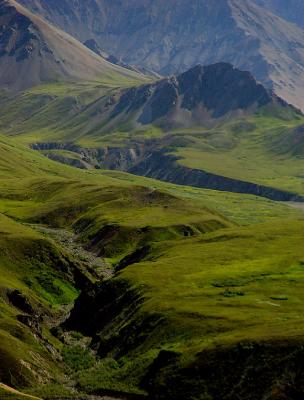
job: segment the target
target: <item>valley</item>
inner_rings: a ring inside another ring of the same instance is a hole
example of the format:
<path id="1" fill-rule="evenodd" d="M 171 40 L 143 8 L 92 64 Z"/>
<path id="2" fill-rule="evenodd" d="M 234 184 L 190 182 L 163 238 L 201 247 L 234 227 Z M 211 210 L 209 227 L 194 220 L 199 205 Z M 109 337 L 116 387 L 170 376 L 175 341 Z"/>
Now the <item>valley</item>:
<path id="1" fill-rule="evenodd" d="M 296 16 L 299 4 L 296 0 L 285 19 L 284 3 L 273 0 L 221 0 L 215 3 L 205 0 L 179 1 L 114 1 L 0 0 L 0 399 L 87 400 L 298 400 L 304 396 L 304 325 L 303 314 L 304 290 L 304 124 L 302 86 L 304 32 Z"/>
<path id="2" fill-rule="evenodd" d="M 16 144 L 15 139 L 3 139 L 1 150 L 15 157 L 10 179 L 2 172 L 1 208 L 1 246 L 6 249 L 1 264 L 4 268 L 1 281 L 3 297 L 1 316 L 7 321 L 2 327 L 2 336 L 7 343 L 16 343 L 5 356 L 15 380 L 26 386 L 36 380 L 39 385 L 29 393 L 51 399 L 53 394 L 78 396 L 69 392 L 70 383 L 62 381 L 60 367 L 51 367 L 60 354 L 73 372 L 79 390 L 88 394 L 103 395 L 109 390 L 139 394 L 157 390 L 159 373 L 166 375 L 172 364 L 191 370 L 193 362 L 201 362 L 196 355 L 199 349 L 212 349 L 218 342 L 227 349 L 244 340 L 253 344 L 258 340 L 279 342 L 278 358 L 284 355 L 284 336 L 298 340 L 302 328 L 299 319 L 301 304 L 302 260 L 304 256 L 300 243 L 302 239 L 303 212 L 272 201 L 248 196 L 248 209 L 259 216 L 268 209 L 263 223 L 246 222 L 243 228 L 239 224 L 238 206 L 229 219 L 207 208 L 201 199 L 210 195 L 222 205 L 244 200 L 243 195 L 207 191 L 189 188 L 167 184 L 118 172 L 79 170 L 53 162 L 36 152 Z M 25 310 L 6 300 L 10 292 L 5 287 L 22 291 L 39 317 L 27 317 L 15 323 L 13 316 Z M 114 266 L 114 276 L 101 281 L 94 265 L 96 258 L 87 259 L 87 251 L 104 258 Z M 87 250 L 83 253 L 64 243 L 72 236 L 58 240 L 54 234 L 58 228 L 77 233 L 77 239 Z M 155 359 L 162 367 L 146 377 L 147 367 Z M 83 290 L 67 319 L 66 306 L 76 298 L 78 290 Z M 53 278 L 48 282 L 47 275 L 39 276 L 47 265 Z M 39 386 L 50 379 L 50 371 L 55 381 L 63 383 Z M 27 366 L 20 376 L 20 357 Z M 91 342 L 93 353 L 83 345 Z M 168 398 L 178 396 L 175 392 L 166 394 Z M 184 354 L 183 360 L 178 361 L 179 354 Z M 157 361 L 159 352 L 164 361 Z M 24 175 L 21 183 L 16 176 Z M 52 351 L 44 350 L 45 343 Z M 31 318 L 38 322 L 28 324 Z M 269 246 L 264 246 L 266 236 Z M 29 337 L 24 344 L 24 334 Z M 33 332 L 37 339 L 30 339 Z M 27 348 L 32 348 L 27 357 Z M 251 201 L 255 209 L 250 208 Z"/>
<path id="3" fill-rule="evenodd" d="M 302 159 L 303 155 L 303 116 L 299 111 L 265 90 L 262 86 L 256 83 L 251 75 L 234 69 L 229 64 L 217 64 L 205 70 L 199 67 L 177 77 L 137 86 L 132 88 L 116 88 L 117 82 L 109 82 L 108 87 L 104 83 L 97 86 L 85 84 L 80 86 L 54 85 L 42 86 L 8 99 L 3 97 L 2 102 L 4 106 L 1 111 L 2 131 L 39 150 L 52 159 L 83 169 L 98 168 L 115 169 L 164 180 L 174 183 L 227 191 L 265 196 L 277 200 L 298 200 L 304 192 Z M 229 97 L 223 99 L 220 91 L 226 79 L 231 81 L 229 90 L 235 94 L 234 104 Z M 213 95 L 206 100 L 198 95 L 192 99 L 193 93 L 200 93 L 200 86 L 206 81 Z M 168 90 L 174 97 L 159 109 L 159 103 Z M 212 80 L 212 74 L 224 74 L 223 82 Z M 144 114 L 154 115 L 151 120 L 143 121 Z M 249 99 L 243 96 L 244 91 L 251 93 Z M 185 81 L 187 85 L 187 93 L 182 89 Z M 18 111 L 17 117 L 14 110 Z"/>

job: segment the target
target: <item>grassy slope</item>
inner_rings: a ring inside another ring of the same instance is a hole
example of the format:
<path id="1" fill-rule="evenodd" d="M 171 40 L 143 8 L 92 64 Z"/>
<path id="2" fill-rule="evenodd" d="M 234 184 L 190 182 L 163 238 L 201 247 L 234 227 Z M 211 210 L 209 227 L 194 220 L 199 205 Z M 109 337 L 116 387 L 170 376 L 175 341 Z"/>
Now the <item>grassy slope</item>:
<path id="1" fill-rule="evenodd" d="M 36 152 L 27 149 L 6 138 L 0 138 L 0 179 L 1 183 L 0 204 L 0 219 L 1 325 L 1 344 L 0 349 L 2 362 L 1 379 L 12 385 L 24 385 L 41 383 L 59 374 L 52 358 L 40 342 L 35 340 L 28 328 L 16 320 L 16 315 L 22 312 L 9 304 L 7 296 L 8 291 L 18 289 L 30 299 L 31 303 L 54 319 L 63 305 L 71 303 L 77 295 L 70 274 L 64 272 L 69 258 L 63 249 L 43 235 L 38 233 L 23 222 L 43 222 L 52 226 L 69 228 L 80 217 L 93 220 L 92 230 L 109 223 L 120 224 L 128 228 L 128 232 L 137 230 L 139 226 L 145 226 L 153 221 L 156 228 L 164 231 L 176 238 L 181 235 L 174 225 L 191 225 L 218 220 L 222 227 L 229 223 L 217 214 L 196 203 L 192 205 L 192 200 L 184 201 L 165 194 L 151 201 L 149 184 L 143 187 L 96 173 L 82 172 L 50 161 Z M 167 197 L 173 209 L 163 212 Z M 134 243 L 129 241 L 123 249 L 127 253 Z M 51 338 L 60 351 L 61 345 Z M 142 208 L 135 207 L 140 203 Z"/>
<path id="2" fill-rule="evenodd" d="M 67 266 L 65 255 L 56 245 L 34 231 L 0 214 L 0 265 L 1 281 L 0 290 L 1 294 L 0 307 L 1 326 L 0 331 L 1 341 L 1 362 L 0 375 L 2 380 L 11 385 L 47 382 L 51 376 L 55 377 L 59 373 L 59 369 L 51 356 L 46 350 L 41 342 L 36 340 L 28 327 L 17 321 L 16 316 L 24 312 L 10 305 L 7 298 L 8 292 L 16 289 L 22 292 L 29 300 L 38 314 L 43 313 L 47 315 L 56 315 L 56 310 L 65 304 L 69 304 L 78 294 L 70 277 L 62 273 L 60 269 Z"/>
<path id="3" fill-rule="evenodd" d="M 282 222 L 274 225 L 266 224 L 252 227 L 222 230 L 201 237 L 169 242 L 155 246 L 153 253 L 153 262 L 147 260 L 128 267 L 116 278 L 117 282 L 122 279 L 132 283 L 134 288 L 139 289 L 145 298 L 143 305 L 130 319 L 120 321 L 121 316 L 107 326 L 101 335 L 103 346 L 109 346 L 108 358 L 120 352 L 124 355 L 117 366 L 114 360 L 100 363 L 92 369 L 79 373 L 77 379 L 84 390 L 96 390 L 111 386 L 123 390 L 135 390 L 147 372 L 147 367 L 161 350 L 172 351 L 183 356 L 181 365 L 188 365 L 201 351 L 222 346 L 230 346 L 242 341 L 255 342 L 273 342 L 299 340 L 303 342 L 302 306 L 303 302 L 304 276 L 303 266 L 304 252 L 302 244 L 304 223 L 295 222 L 291 223 Z M 155 319 L 155 324 L 147 322 L 153 315 Z M 113 375 L 118 380 L 113 383 Z"/>
<path id="4" fill-rule="evenodd" d="M 111 134 L 104 134 L 98 119 L 100 104 L 118 89 L 143 83 L 137 80 L 112 73 L 95 82 L 72 85 L 61 83 L 37 87 L 10 99 L 2 95 L 0 101 L 0 132 L 17 137 L 19 143 L 0 136 L 0 351 L 2 361 L 1 378 L 14 386 L 36 385 L 48 381 L 50 373 L 57 379 L 63 372 L 42 344 L 34 338 L 29 328 L 17 321 L 16 316 L 21 312 L 8 303 L 7 290 L 17 289 L 26 294 L 31 301 L 53 319 L 57 318 L 66 304 L 74 300 L 78 293 L 70 277 L 57 269 L 71 257 L 60 246 L 25 223 L 41 223 L 55 228 L 78 229 L 84 242 L 89 243 L 97 236 L 101 227 L 118 226 L 117 232 L 107 243 L 94 245 L 94 250 L 101 249 L 109 261 L 116 263 L 135 249 L 149 243 L 151 249 L 147 260 L 127 267 L 114 279 L 118 282 L 122 279 L 141 291 L 145 301 L 131 320 L 124 320 L 124 309 L 120 325 L 115 320 L 107 329 L 108 340 L 116 343 L 106 360 L 97 360 L 94 367 L 79 371 L 74 378 L 85 390 L 105 388 L 136 391 L 149 363 L 164 349 L 182 353 L 186 364 L 200 351 L 219 345 L 235 343 L 247 338 L 254 341 L 303 338 L 302 308 L 304 279 L 303 212 L 262 198 L 176 186 L 115 172 L 79 171 L 53 162 L 19 144 L 26 143 L 60 141 L 75 141 L 84 146 L 124 145 L 133 141 L 154 137 L 161 139 L 173 134 L 183 139 L 184 145 L 172 145 L 171 151 L 182 157 L 181 163 L 192 168 L 200 168 L 214 173 L 304 193 L 302 158 L 290 148 L 285 152 L 284 132 L 303 123 L 303 118 L 293 115 L 276 117 L 263 113 L 232 124 L 228 123 L 210 130 L 202 128 L 165 133 L 154 127 L 134 132 L 126 132 L 123 126 Z M 116 361 L 111 357 L 124 346 L 117 340 L 117 331 L 125 329 L 132 344 L 134 327 L 148 316 L 156 315 L 162 322 L 157 330 L 143 329 L 143 339 Z M 49 326 L 46 322 L 43 327 L 47 337 L 60 352 L 63 346 L 49 334 Z M 195 235 L 185 239 L 184 232 L 190 229 Z"/>
<path id="5" fill-rule="evenodd" d="M 303 169 L 302 165 L 303 153 L 295 154 L 294 150 L 297 146 L 301 149 L 301 141 L 295 141 L 287 147 L 288 136 L 292 142 L 292 129 L 296 126 L 303 123 L 303 119 L 299 118 L 284 121 L 279 119 L 272 118 L 268 115 L 257 115 L 252 117 L 222 126 L 209 131 L 195 133 L 195 130 L 188 132 L 187 138 L 193 141 L 187 147 L 177 149 L 176 153 L 181 157 L 181 163 L 189 167 L 201 169 L 218 174 L 252 182 L 258 183 L 301 193 L 304 193 Z"/>
<path id="6" fill-rule="evenodd" d="M 10 100 L 2 96 L 0 116 L 0 131 L 7 134 L 20 136 L 18 140 L 28 144 L 38 142 L 74 142 L 86 147 L 123 146 L 151 138 L 157 138 L 167 146 L 171 143 L 171 152 L 181 157 L 180 163 L 189 167 L 201 169 L 218 174 L 304 194 L 302 160 L 303 152 L 295 151 L 296 147 L 303 149 L 301 136 L 295 137 L 292 133 L 293 128 L 302 124 L 304 119 L 298 114 L 280 110 L 262 110 L 259 114 L 236 121 L 222 124 L 211 129 L 200 127 L 171 132 L 165 132 L 153 126 L 133 131 L 125 131 L 123 127 L 116 127 L 112 133 L 103 132 L 103 128 L 100 110 L 109 95 L 114 94 L 117 89 L 139 84 L 139 81 L 114 76 L 108 79 L 106 78 L 98 84 L 85 84 L 71 85 L 65 84 L 47 85 L 35 88 Z"/>
<path id="7" fill-rule="evenodd" d="M 146 263 L 138 264 L 128 268 L 121 276 L 148 286 L 148 300 L 143 309 L 150 312 L 157 310 L 175 319 L 179 315 L 178 323 L 186 334 L 187 322 L 197 323 L 197 329 L 192 331 L 190 337 L 186 336 L 184 340 L 173 335 L 171 343 L 166 343 L 165 348 L 188 349 L 190 344 L 197 350 L 212 344 L 242 340 L 267 339 L 277 337 L 292 337 L 303 336 L 303 326 L 300 322 L 303 299 L 304 274 L 303 267 L 304 250 L 301 245 L 304 223 L 291 223 L 287 225 L 283 222 L 270 225 L 266 224 L 257 227 L 235 228 L 219 231 L 197 238 L 159 247 L 158 251 L 159 257 L 153 265 Z"/>
<path id="8" fill-rule="evenodd" d="M 0 208 L 1 216 L 0 243 L 5 252 L 1 252 L 2 331 L 3 341 L 10 350 L 9 358 L 18 364 L 22 358 L 39 368 L 31 358 L 25 358 L 30 349 L 43 356 L 46 373 L 51 367 L 52 359 L 32 337 L 28 329 L 16 321 L 15 316 L 18 311 L 7 304 L 5 293 L 7 289 L 18 288 L 46 309 L 55 308 L 72 300 L 77 293 L 56 270 L 56 265 L 46 258 L 43 263 L 33 250 L 40 243 L 59 257 L 62 251 L 31 228 L 23 225 L 26 221 L 67 228 L 83 226 L 82 240 L 90 242 L 102 226 L 116 225 L 120 227 L 119 234 L 105 246 L 106 256 L 114 263 L 146 242 L 152 245 L 152 259 L 126 268 L 117 279 L 126 279 L 136 287 L 145 288 L 143 294 L 147 298 L 137 318 L 157 312 L 168 321 L 162 328 L 121 361 L 119 367 L 111 360 L 98 362 L 93 370 L 78 372 L 78 380 L 84 389 L 101 388 L 115 388 L 125 390 L 135 390 L 148 364 L 157 354 L 160 349 L 169 349 L 183 352 L 188 360 L 199 350 L 221 343 L 230 343 L 246 338 L 257 340 L 282 337 L 302 336 L 301 310 L 303 287 L 303 213 L 280 204 L 254 197 L 174 186 L 117 172 L 81 171 L 55 163 L 3 136 L 0 142 Z M 43 270 L 52 275 L 62 290 L 62 296 L 54 295 L 37 283 L 37 275 Z M 183 234 L 184 227 L 193 229 L 196 236 L 184 239 Z M 33 376 L 16 377 L 18 383 L 28 382 Z M 230 222 L 205 206 L 214 208 L 230 218 Z M 149 235 L 140 236 L 137 231 L 149 226 Z M 244 223 L 247 227 L 240 228 L 235 223 Z M 33 255 L 27 264 L 28 251 Z M 226 227 L 211 233 L 207 231 Z M 264 224 L 253 224 L 262 220 Z"/>
<path id="9" fill-rule="evenodd" d="M 19 218 L 29 217 L 38 212 L 50 195 L 54 196 L 58 192 L 58 209 L 68 198 L 71 203 L 79 204 L 84 201 L 94 204 L 99 200 L 98 196 L 102 196 L 102 187 L 127 188 L 131 186 L 143 186 L 151 190 L 157 189 L 187 200 L 192 200 L 204 206 L 214 209 L 231 220 L 239 224 L 246 224 L 254 222 L 262 222 L 267 219 L 288 218 L 298 218 L 302 214 L 283 204 L 248 195 L 241 195 L 172 185 L 150 179 L 113 171 L 82 171 L 56 163 L 42 156 L 38 153 L 20 145 L 4 136 L 0 136 L 0 178 L 2 182 L 1 191 L 0 212 Z M 53 201 L 45 208 L 49 209 L 57 204 Z M 95 193 L 95 197 L 91 197 L 91 193 Z M 100 188 L 100 192 L 95 188 Z"/>

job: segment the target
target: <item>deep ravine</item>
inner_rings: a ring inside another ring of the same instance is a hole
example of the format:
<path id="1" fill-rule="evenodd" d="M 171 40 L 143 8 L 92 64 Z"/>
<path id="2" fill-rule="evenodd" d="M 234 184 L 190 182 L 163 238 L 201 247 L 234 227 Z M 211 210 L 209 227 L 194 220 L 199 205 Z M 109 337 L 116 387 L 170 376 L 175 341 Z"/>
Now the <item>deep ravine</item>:
<path id="1" fill-rule="evenodd" d="M 195 187 L 199 188 L 245 194 L 249 194 L 266 198 L 275 201 L 304 202 L 304 197 L 296 193 L 272 187 L 241 180 L 219 175 L 202 170 L 189 168 L 179 163 L 179 157 L 168 154 L 166 150 L 159 148 L 158 143 L 153 141 L 123 148 L 113 147 L 93 149 L 83 148 L 73 144 L 55 143 L 36 143 L 31 147 L 35 150 L 41 151 L 48 157 L 56 161 L 70 165 L 79 168 L 85 169 L 92 168 L 114 170 L 122 171 L 137 175 L 156 179 L 170 183 Z M 68 150 L 80 156 L 81 160 L 77 160 L 63 157 L 53 152 L 55 150 Z"/>

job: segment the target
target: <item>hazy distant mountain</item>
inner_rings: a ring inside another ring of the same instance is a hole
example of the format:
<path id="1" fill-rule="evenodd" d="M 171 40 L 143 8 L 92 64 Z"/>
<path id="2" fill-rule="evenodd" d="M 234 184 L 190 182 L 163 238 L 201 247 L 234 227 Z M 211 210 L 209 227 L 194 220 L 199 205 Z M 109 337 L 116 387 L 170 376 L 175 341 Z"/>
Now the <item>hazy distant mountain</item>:
<path id="1" fill-rule="evenodd" d="M 304 29 L 304 4 L 303 0 L 254 0 L 257 4 L 267 8 L 274 13 L 287 20 L 291 22 L 295 23 Z"/>
<path id="2" fill-rule="evenodd" d="M 271 11 L 275 10 L 282 15 L 285 11 L 291 21 L 303 7 L 299 1 L 259 0 L 147 0 L 89 0 L 85 1 L 73 0 L 21 0 L 21 2 L 82 41 L 94 39 L 105 52 L 114 55 L 128 65 L 135 65 L 164 74 L 180 73 L 198 64 L 206 65 L 218 62 L 228 62 L 242 69 L 251 71 L 255 77 L 288 101 L 304 109 L 304 31 L 267 10 L 265 4 Z M 257 6 L 255 1 L 261 3 L 264 7 Z"/>
<path id="3" fill-rule="evenodd" d="M 41 83 L 60 80 L 68 81 L 97 79 L 104 74 L 112 74 L 131 75 L 131 71 L 112 65 L 91 51 L 79 42 L 64 32 L 50 25 L 21 6 L 13 0 L 1 0 L 0 5 L 0 82 L 1 88 L 16 91 L 31 87 Z"/>

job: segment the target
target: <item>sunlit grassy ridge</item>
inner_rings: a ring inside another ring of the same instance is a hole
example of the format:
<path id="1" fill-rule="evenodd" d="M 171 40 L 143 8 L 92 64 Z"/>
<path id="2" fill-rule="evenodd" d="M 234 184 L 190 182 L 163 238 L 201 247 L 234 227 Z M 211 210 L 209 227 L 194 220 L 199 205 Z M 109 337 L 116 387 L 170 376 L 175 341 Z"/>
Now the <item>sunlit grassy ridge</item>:
<path id="1" fill-rule="evenodd" d="M 44 205 L 44 209 L 56 207 L 56 202 L 51 202 L 50 205 L 44 204 L 50 195 L 55 196 L 57 193 L 58 208 L 69 199 L 68 201 L 79 205 L 82 201 L 94 203 L 102 193 L 102 187 L 124 188 L 142 186 L 152 191 L 156 189 L 189 201 L 194 201 L 202 207 L 208 207 L 217 211 L 222 215 L 226 216 L 232 221 L 243 224 L 266 221 L 264 219 L 285 217 L 298 218 L 302 213 L 289 207 L 283 203 L 279 203 L 249 195 L 241 195 L 225 192 L 220 192 L 173 185 L 146 178 L 137 177 L 133 175 L 112 171 L 81 171 L 52 161 L 4 136 L 0 136 L 0 168 L 1 192 L 0 211 L 10 214 L 9 210 L 14 210 L 11 214 L 18 217 L 26 213 L 29 217 L 39 211 L 39 205 Z M 168 208 L 167 214 L 172 213 L 173 209 Z M 125 212 L 121 207 L 121 213 Z M 90 196 L 93 192 L 95 197 Z"/>
<path id="2" fill-rule="evenodd" d="M 141 263 L 128 268 L 121 276 L 143 284 L 147 287 L 149 300 L 144 306 L 145 311 L 152 312 L 156 310 L 174 318 L 177 310 L 180 315 L 180 325 L 186 329 L 188 319 L 196 321 L 198 330 L 191 331 L 191 336 L 186 336 L 186 340 L 173 341 L 172 346 L 185 350 L 189 343 L 197 349 L 205 345 L 246 339 L 250 340 L 283 337 L 303 336 L 303 326 L 301 320 L 304 278 L 303 263 L 304 252 L 301 243 L 303 236 L 303 222 L 286 224 L 283 222 L 270 225 L 260 225 L 255 228 L 234 228 L 207 234 L 202 238 L 196 238 L 159 247 L 157 251 L 159 255 L 153 264 Z M 205 320 L 201 326 L 200 319 Z"/>
<path id="3" fill-rule="evenodd" d="M 208 131 L 189 131 L 187 136 L 190 145 L 177 149 L 176 154 L 181 157 L 180 163 L 191 168 L 201 169 L 221 175 L 302 193 L 304 192 L 304 186 L 303 151 L 301 152 L 303 139 L 299 134 L 296 138 L 292 131 L 304 121 L 300 117 L 289 120 L 281 120 L 265 115 L 257 115 L 246 119 L 230 123 Z M 298 148 L 299 152 L 294 152 L 294 148 Z M 180 132 L 180 136 L 188 133 Z M 285 144 L 290 141 L 289 147 Z"/>
<path id="4" fill-rule="evenodd" d="M 87 390 L 94 390 L 109 387 L 109 383 L 116 375 L 118 382 L 112 383 L 113 387 L 132 390 L 138 386 L 147 372 L 147 366 L 163 350 L 173 352 L 177 355 L 182 355 L 180 362 L 171 368 L 185 368 L 193 363 L 196 355 L 204 350 L 235 345 L 240 342 L 255 343 L 269 342 L 274 346 L 281 341 L 303 341 L 302 311 L 304 278 L 303 263 L 304 252 L 302 244 L 304 224 L 296 222 L 290 223 L 283 222 L 272 225 L 261 225 L 253 227 L 221 230 L 201 237 L 169 242 L 154 247 L 151 258 L 128 267 L 116 278 L 117 284 L 122 280 L 130 282 L 134 288 L 139 289 L 145 300 L 137 312 L 127 319 L 123 312 L 129 313 L 127 308 L 103 329 L 100 340 L 104 346 L 109 346 L 109 355 L 121 352 L 125 355 L 119 363 L 120 368 L 103 363 L 96 368 L 83 371 L 78 377 L 80 385 Z"/>

